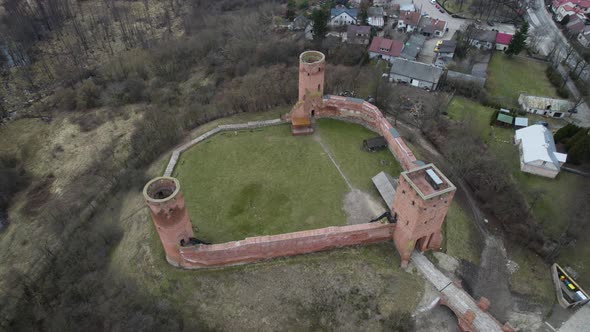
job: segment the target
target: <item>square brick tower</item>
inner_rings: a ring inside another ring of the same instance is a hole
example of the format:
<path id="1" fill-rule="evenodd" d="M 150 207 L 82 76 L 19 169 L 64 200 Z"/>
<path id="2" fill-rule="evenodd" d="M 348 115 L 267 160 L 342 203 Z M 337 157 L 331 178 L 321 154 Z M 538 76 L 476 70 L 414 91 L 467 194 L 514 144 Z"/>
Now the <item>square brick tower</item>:
<path id="1" fill-rule="evenodd" d="M 292 131 L 293 135 L 307 135 L 313 133 L 313 119 L 317 112 L 321 109 L 324 86 L 325 57 L 323 53 L 316 51 L 307 51 L 300 54 L 299 73 L 299 95 L 297 104 L 293 108 L 290 115 L 292 126 Z"/>
<path id="2" fill-rule="evenodd" d="M 400 176 L 393 203 L 392 210 L 393 216 L 398 220 L 394 234 L 394 241 L 397 249 L 400 254 L 403 267 L 407 266 L 411 255 L 416 246 L 421 252 L 430 249 L 439 250 L 442 240 L 441 227 L 444 221 L 449 207 L 455 194 L 456 188 L 432 163 L 408 171 L 402 172 Z"/>

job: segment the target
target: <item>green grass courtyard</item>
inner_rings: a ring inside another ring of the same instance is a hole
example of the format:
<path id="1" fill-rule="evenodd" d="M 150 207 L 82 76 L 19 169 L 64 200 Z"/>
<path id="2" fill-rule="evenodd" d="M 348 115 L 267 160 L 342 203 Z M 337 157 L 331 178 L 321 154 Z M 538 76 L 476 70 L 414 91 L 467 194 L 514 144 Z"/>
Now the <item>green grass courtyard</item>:
<path id="1" fill-rule="evenodd" d="M 362 140 L 377 135 L 360 125 L 325 119 L 318 121 L 316 136 L 292 137 L 289 125 L 284 125 L 249 131 L 222 132 L 182 153 L 173 175 L 179 179 L 192 223 L 199 228 L 198 237 L 216 243 L 242 239 L 252 236 L 277 234 L 346 224 L 346 216 L 343 207 L 344 196 L 350 189 L 318 141 L 320 139 L 329 149 L 354 188 L 362 190 L 379 199 L 377 192 L 372 186 L 371 177 L 383 170 L 396 177 L 402 170 L 388 150 L 370 154 L 361 150 Z"/>

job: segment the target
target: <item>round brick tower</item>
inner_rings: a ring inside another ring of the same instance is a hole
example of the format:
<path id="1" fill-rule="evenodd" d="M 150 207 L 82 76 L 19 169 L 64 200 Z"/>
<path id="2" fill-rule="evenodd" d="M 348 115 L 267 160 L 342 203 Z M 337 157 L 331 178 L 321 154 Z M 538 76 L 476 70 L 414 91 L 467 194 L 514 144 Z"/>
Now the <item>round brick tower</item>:
<path id="1" fill-rule="evenodd" d="M 181 265 L 181 259 L 178 247 L 181 245 L 181 241 L 187 244 L 193 236 L 192 226 L 186 208 L 184 199 L 180 190 L 180 184 L 177 179 L 170 177 L 158 177 L 148 182 L 144 188 L 143 193 L 146 203 L 150 210 L 153 222 L 155 226 L 165 251 L 167 261 L 171 264 L 177 266 Z"/>
<path id="2" fill-rule="evenodd" d="M 325 57 L 323 53 L 316 51 L 307 51 L 300 54 L 299 77 L 299 101 L 304 101 L 306 93 L 316 95 L 323 96 L 324 86 Z"/>

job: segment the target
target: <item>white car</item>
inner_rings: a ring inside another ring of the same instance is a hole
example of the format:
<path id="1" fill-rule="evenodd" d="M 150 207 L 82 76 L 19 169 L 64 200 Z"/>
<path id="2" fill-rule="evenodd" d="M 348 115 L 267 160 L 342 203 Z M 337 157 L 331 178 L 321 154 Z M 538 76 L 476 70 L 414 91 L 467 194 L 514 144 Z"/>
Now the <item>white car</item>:
<path id="1" fill-rule="evenodd" d="M 436 4 L 436 0 L 430 0 L 431 4 Z"/>

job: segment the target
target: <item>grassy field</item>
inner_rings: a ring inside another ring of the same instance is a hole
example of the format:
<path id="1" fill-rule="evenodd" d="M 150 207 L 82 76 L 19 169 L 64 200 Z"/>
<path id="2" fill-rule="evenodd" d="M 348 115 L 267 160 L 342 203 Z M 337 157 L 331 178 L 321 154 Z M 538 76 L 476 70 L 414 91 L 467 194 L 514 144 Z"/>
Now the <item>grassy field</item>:
<path id="1" fill-rule="evenodd" d="M 555 299 L 554 289 L 549 270 L 549 266 L 543 262 L 541 258 L 533 253 L 529 250 L 525 249 L 518 245 L 507 246 L 508 258 L 518 264 L 518 269 L 510 276 L 510 285 L 512 290 L 518 293 L 532 298 L 537 302 L 546 308 L 550 308 Z"/>
<path id="2" fill-rule="evenodd" d="M 488 69 L 488 76 L 486 84 L 486 88 L 492 96 L 498 99 L 501 103 L 507 107 L 518 107 L 517 101 L 518 97 L 521 93 L 542 96 L 553 97 L 557 97 L 556 91 L 546 77 L 545 72 L 547 66 L 545 63 L 520 57 L 509 57 L 501 53 L 495 52 L 492 57 Z"/>
<path id="3" fill-rule="evenodd" d="M 590 262 L 587 257 L 590 257 L 590 235 L 586 233 L 587 234 L 580 234 L 578 239 L 573 245 L 563 248 L 556 262 L 563 267 L 570 265 L 577 272 L 579 273 L 579 277 L 577 281 L 587 292 L 590 287 Z"/>
<path id="4" fill-rule="evenodd" d="M 470 215 L 455 201 L 454 201 L 449 209 L 444 226 L 445 230 L 445 239 L 446 253 L 449 255 L 459 259 L 463 259 L 479 266 L 479 264 L 481 253 L 478 242 L 479 237 L 476 230 Z"/>
<path id="5" fill-rule="evenodd" d="M 401 173 L 402 169 L 389 150 L 385 149 L 377 152 L 368 153 L 361 150 L 363 140 L 377 136 L 378 135 L 369 130 L 358 125 L 345 122 L 326 119 L 320 119 L 318 122 L 318 131 L 325 143 L 341 166 L 342 170 L 354 187 L 370 194 L 375 198 L 381 199 L 377 191 L 372 182 L 371 178 L 381 171 L 385 171 L 395 177 Z"/>
<path id="6" fill-rule="evenodd" d="M 462 0 L 463 4 L 461 8 L 458 0 L 448 0 L 446 1 L 442 0 L 438 0 L 438 3 L 444 3 L 444 7 L 450 12 L 454 14 L 460 14 L 461 16 L 470 17 L 472 16 L 472 14 L 469 10 L 469 8 L 472 4 L 473 0 L 469 0 L 463 1 Z"/>
<path id="7" fill-rule="evenodd" d="M 510 140 L 514 130 L 489 126 L 489 120 L 493 110 L 465 98 L 454 97 L 448 111 L 450 119 L 472 123 L 498 159 L 503 161 L 510 167 L 511 173 L 532 208 L 532 212 L 545 234 L 554 239 L 558 238 L 564 230 L 569 220 L 567 209 L 575 208 L 572 204 L 574 196 L 582 190 L 590 185 L 590 181 L 586 178 L 566 172 L 561 172 L 556 179 L 550 179 L 522 172 L 520 170 L 517 147 L 503 142 L 501 140 Z M 551 286 L 544 274 L 534 273 L 547 268 L 540 258 L 519 248 L 514 248 L 514 259 L 522 267 L 512 278 L 514 290 L 544 299 L 552 299 Z M 590 283 L 590 264 L 585 263 L 590 252 L 589 238 L 582 235 L 581 239 L 576 243 L 575 247 L 568 247 L 564 249 L 558 259 L 559 264 L 570 265 L 580 272 L 581 280 Z M 533 118 L 527 115 L 530 122 Z M 500 140 L 493 139 L 493 137 L 500 138 Z"/>
<path id="8" fill-rule="evenodd" d="M 289 125 L 284 125 L 252 131 L 229 132 L 221 133 L 183 153 L 173 175 L 180 180 L 191 220 L 199 229 L 198 237 L 217 243 L 241 239 L 251 236 L 276 234 L 346 224 L 346 218 L 342 207 L 344 195 L 350 190 L 319 143 L 312 136 L 300 137 L 291 137 Z M 384 169 L 394 176 L 400 173 L 400 167 L 389 152 L 369 153 L 361 151 L 362 140 L 376 135 L 363 127 L 333 120 L 319 120 L 318 134 L 333 154 L 354 187 L 375 195 L 377 190 L 372 189 L 371 177 Z M 381 163 L 382 159 L 386 161 L 384 167 Z"/>

